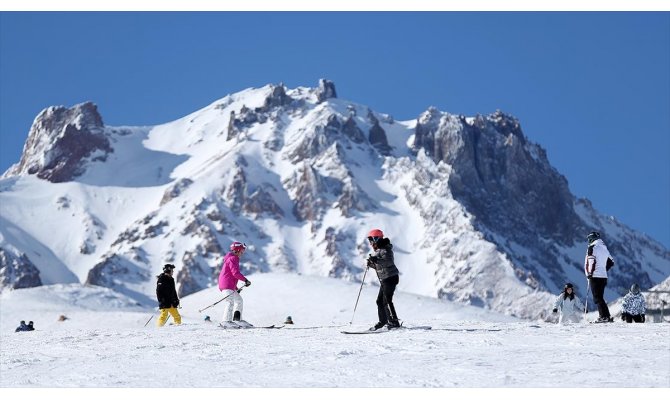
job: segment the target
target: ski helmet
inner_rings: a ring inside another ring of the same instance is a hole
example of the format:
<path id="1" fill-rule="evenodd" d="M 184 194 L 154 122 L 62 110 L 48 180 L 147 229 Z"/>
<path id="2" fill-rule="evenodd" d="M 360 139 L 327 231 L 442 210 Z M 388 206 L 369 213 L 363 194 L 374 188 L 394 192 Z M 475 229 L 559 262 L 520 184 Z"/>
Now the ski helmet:
<path id="1" fill-rule="evenodd" d="M 635 283 L 631 285 L 630 291 L 631 293 L 636 294 L 640 292 L 640 289 L 638 284 Z"/>
<path id="2" fill-rule="evenodd" d="M 230 250 L 234 252 L 237 252 L 246 250 L 246 245 L 243 243 L 236 241 L 230 245 Z"/>
<path id="3" fill-rule="evenodd" d="M 165 272 L 169 272 L 173 271 L 176 267 L 174 265 L 170 264 L 165 264 L 163 270 Z"/>
<path id="4" fill-rule="evenodd" d="M 591 244 L 598 239 L 600 239 L 600 233 L 595 231 L 591 231 L 587 236 L 588 243 Z"/>
<path id="5" fill-rule="evenodd" d="M 372 238 L 376 238 L 380 239 L 384 237 L 384 236 L 383 232 L 379 229 L 372 229 L 368 234 L 368 239 Z"/>
<path id="6" fill-rule="evenodd" d="M 566 292 L 568 288 L 573 289 L 574 289 L 573 286 L 573 284 L 571 283 L 566 283 L 564 287 L 564 289 Z"/>

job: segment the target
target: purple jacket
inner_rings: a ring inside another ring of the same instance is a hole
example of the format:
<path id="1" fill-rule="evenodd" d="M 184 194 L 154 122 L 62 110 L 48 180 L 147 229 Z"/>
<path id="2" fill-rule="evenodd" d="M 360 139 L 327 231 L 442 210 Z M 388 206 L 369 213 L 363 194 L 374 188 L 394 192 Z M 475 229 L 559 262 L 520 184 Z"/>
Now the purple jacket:
<path id="1" fill-rule="evenodd" d="M 223 265 L 220 273 L 218 286 L 221 291 L 228 289 L 232 290 L 236 290 L 237 281 L 246 281 L 246 279 L 240 272 L 239 261 L 239 257 L 230 252 L 224 257 Z"/>

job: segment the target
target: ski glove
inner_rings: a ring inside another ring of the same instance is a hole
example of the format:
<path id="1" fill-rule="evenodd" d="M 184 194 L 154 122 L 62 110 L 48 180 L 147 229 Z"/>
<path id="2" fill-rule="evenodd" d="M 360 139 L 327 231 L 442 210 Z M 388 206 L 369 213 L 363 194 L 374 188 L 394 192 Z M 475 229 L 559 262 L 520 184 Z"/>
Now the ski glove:
<path id="1" fill-rule="evenodd" d="M 555 308 L 551 311 L 554 313 L 557 313 L 558 309 L 557 311 L 557 308 Z"/>
<path id="2" fill-rule="evenodd" d="M 593 275 L 592 274 L 588 274 L 587 279 L 591 280 L 593 277 Z"/>
<path id="3" fill-rule="evenodd" d="M 247 278 L 245 281 L 245 286 L 247 286 L 247 287 L 251 285 L 251 283 Z"/>

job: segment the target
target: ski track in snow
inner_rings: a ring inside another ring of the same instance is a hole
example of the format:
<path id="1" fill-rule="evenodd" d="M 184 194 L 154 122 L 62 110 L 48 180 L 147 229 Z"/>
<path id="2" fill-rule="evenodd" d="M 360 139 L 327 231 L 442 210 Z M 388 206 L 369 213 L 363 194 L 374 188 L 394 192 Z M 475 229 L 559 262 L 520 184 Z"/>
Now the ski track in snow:
<path id="1" fill-rule="evenodd" d="M 329 327 L 316 329 L 222 330 L 213 323 L 187 322 L 181 326 L 153 327 L 154 320 L 146 328 L 110 330 L 103 329 L 91 330 L 84 329 L 17 333 L 3 332 L 0 381 L 2 387 L 271 387 L 275 388 L 320 387 L 414 387 L 670 387 L 670 324 L 580 324 L 564 326 L 526 322 L 493 323 L 489 322 L 452 323 L 440 325 L 432 321 L 433 331 L 396 331 L 373 335 L 346 335 L 339 333 L 344 327 Z"/>

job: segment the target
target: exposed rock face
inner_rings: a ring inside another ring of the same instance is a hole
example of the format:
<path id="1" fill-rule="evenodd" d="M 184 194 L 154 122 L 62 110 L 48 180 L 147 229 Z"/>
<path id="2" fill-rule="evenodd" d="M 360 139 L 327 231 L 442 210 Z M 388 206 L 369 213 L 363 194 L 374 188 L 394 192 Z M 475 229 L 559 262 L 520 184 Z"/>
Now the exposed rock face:
<path id="1" fill-rule="evenodd" d="M 75 106 L 71 108 L 59 107 L 50 107 L 42 111 L 35 120 L 32 126 L 19 163 L 10 168 L 4 176 L 10 176 L 24 174 L 36 174 L 39 178 L 48 180 L 52 182 L 62 182 L 69 181 L 84 172 L 83 160 L 92 155 L 96 159 L 105 160 L 107 154 L 112 151 L 108 138 L 104 134 L 104 125 L 101 117 L 93 103 L 87 102 Z"/>
<path id="2" fill-rule="evenodd" d="M 99 286 L 112 287 L 116 286 L 114 280 L 116 277 L 129 272 L 129 268 L 124 264 L 128 263 L 117 255 L 112 255 L 96 265 L 89 271 L 85 283 Z"/>
<path id="3" fill-rule="evenodd" d="M 344 253 L 343 249 L 339 249 L 339 243 L 347 243 L 351 238 L 332 227 L 327 227 L 324 239 L 326 243 L 326 253 L 331 259 L 331 268 L 328 275 L 331 277 L 348 279 L 352 279 L 360 272 L 360 268 L 354 268 L 340 255 Z"/>
<path id="4" fill-rule="evenodd" d="M 388 143 L 386 133 L 381 126 L 379 121 L 374 115 L 371 110 L 368 110 L 368 120 L 373 124 L 369 131 L 369 141 L 379 152 L 381 154 L 386 156 L 390 154 L 392 150 Z"/>
<path id="5" fill-rule="evenodd" d="M 326 192 L 326 186 L 323 179 L 314 168 L 311 167 L 308 162 L 303 162 L 299 169 L 295 173 L 292 182 L 287 182 L 286 185 L 294 189 L 293 197 L 294 201 L 293 213 L 298 221 L 317 221 L 327 206 L 323 193 Z"/>
<path id="6" fill-rule="evenodd" d="M 331 81 L 324 79 L 319 79 L 319 86 L 316 91 L 318 102 L 318 104 L 330 98 L 337 98 L 336 90 L 335 88 L 335 84 Z"/>
<path id="7" fill-rule="evenodd" d="M 439 113 L 436 109 L 430 109 L 418 119 L 414 149 L 423 148 L 436 162 L 443 161 L 453 166 L 453 172 L 448 179 L 454 198 L 461 200 L 472 213 L 478 217 L 481 223 L 493 231 L 499 232 L 501 227 L 505 227 L 505 237 L 515 239 L 521 243 L 532 242 L 539 237 L 550 238 L 562 244 L 572 244 L 575 230 L 581 226 L 572 205 L 574 199 L 569 191 L 566 179 L 549 164 L 544 150 L 538 146 L 527 142 L 516 119 L 500 112 L 495 113 L 487 117 L 478 116 L 471 122 L 466 122 L 465 117 Z"/>
<path id="8" fill-rule="evenodd" d="M 363 143 L 366 139 L 364 134 L 361 130 L 356 124 L 355 119 L 352 117 L 347 118 L 347 119 L 342 127 L 342 132 L 350 139 L 355 143 Z"/>
<path id="9" fill-rule="evenodd" d="M 24 253 L 18 256 L 0 247 L 0 291 L 4 288 L 19 289 L 41 286 L 40 272 L 32 262 L 28 258 Z"/>
<path id="10" fill-rule="evenodd" d="M 187 188 L 194 182 L 191 179 L 185 178 L 176 182 L 176 183 L 166 190 L 160 203 L 161 206 L 165 205 L 169 201 L 177 197 Z"/>
<path id="11" fill-rule="evenodd" d="M 239 113 L 231 112 L 227 132 L 227 140 L 230 140 L 246 129 L 257 123 L 264 123 L 269 119 L 273 119 L 272 111 L 276 108 L 281 107 L 286 107 L 292 104 L 294 99 L 287 95 L 285 86 L 281 84 L 272 88 L 271 93 L 265 98 L 263 106 L 257 107 L 253 110 L 245 106 L 242 107 Z"/>

